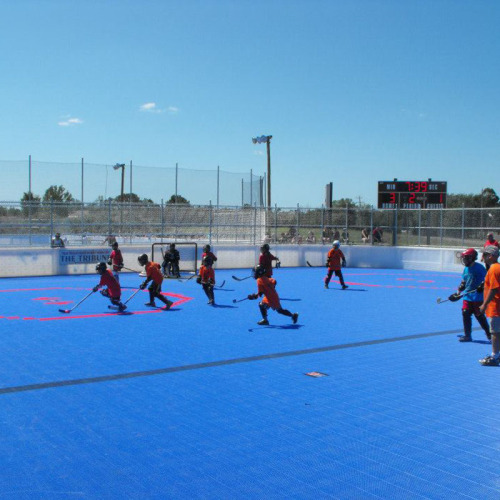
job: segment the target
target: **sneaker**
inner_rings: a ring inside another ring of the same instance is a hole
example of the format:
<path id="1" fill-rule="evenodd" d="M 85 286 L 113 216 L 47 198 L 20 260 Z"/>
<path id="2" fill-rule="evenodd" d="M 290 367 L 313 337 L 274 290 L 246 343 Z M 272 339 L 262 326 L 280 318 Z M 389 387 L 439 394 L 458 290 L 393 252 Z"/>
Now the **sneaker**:
<path id="1" fill-rule="evenodd" d="M 296 324 L 298 319 L 298 315 L 299 317 L 298 313 L 294 313 L 292 316 L 293 325 L 294 324 Z"/>
<path id="2" fill-rule="evenodd" d="M 127 306 L 121 303 L 120 303 L 118 307 L 119 312 L 122 312 L 126 310 L 127 308 Z"/>
<path id="3" fill-rule="evenodd" d="M 155 302 L 149 302 L 144 304 L 147 306 L 154 307 L 156 307 L 156 306 Z"/>
<path id="4" fill-rule="evenodd" d="M 469 335 L 463 335 L 458 338 L 459 342 L 472 342 L 472 337 Z"/>
<path id="5" fill-rule="evenodd" d="M 207 304 L 210 305 L 214 305 L 214 300 L 212 299 L 210 299 Z"/>
<path id="6" fill-rule="evenodd" d="M 162 308 L 165 310 L 169 310 L 173 304 L 173 302 L 167 299 L 166 305 Z"/>
<path id="7" fill-rule="evenodd" d="M 324 288 L 327 289 L 329 288 L 328 284 L 326 283 L 325 282 Z"/>
<path id="8" fill-rule="evenodd" d="M 348 286 L 346 285 L 342 285 L 342 288 L 343 290 L 348 288 Z"/>
<path id="9" fill-rule="evenodd" d="M 500 360 L 497 358 L 492 357 L 494 356 L 489 355 L 484 358 L 479 360 L 480 364 L 481 364 L 484 366 L 499 366 L 500 364 Z"/>
<path id="10" fill-rule="evenodd" d="M 269 323 L 267 319 L 263 319 L 261 320 L 256 324 L 261 325 L 269 325 Z"/>

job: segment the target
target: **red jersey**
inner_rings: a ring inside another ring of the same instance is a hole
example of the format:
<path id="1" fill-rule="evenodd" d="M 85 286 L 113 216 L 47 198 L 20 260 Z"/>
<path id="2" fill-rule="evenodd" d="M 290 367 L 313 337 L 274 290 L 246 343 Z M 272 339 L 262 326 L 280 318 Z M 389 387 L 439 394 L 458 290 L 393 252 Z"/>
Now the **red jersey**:
<path id="1" fill-rule="evenodd" d="M 215 284 L 215 275 L 214 271 L 212 267 L 205 266 L 201 266 L 199 271 L 199 275 L 201 279 L 201 283 L 204 284 Z"/>
<path id="2" fill-rule="evenodd" d="M 116 299 L 120 299 L 121 295 L 121 289 L 120 285 L 113 275 L 111 270 L 106 269 L 101 276 L 99 285 L 100 287 L 105 286 L 107 287 L 110 297 Z"/>
<path id="3" fill-rule="evenodd" d="M 112 251 L 110 255 L 110 259 L 112 263 L 114 272 L 115 271 L 119 271 L 123 265 L 123 259 L 121 251 L 118 249 Z"/>
<path id="4" fill-rule="evenodd" d="M 281 309 L 280 300 L 278 295 L 275 289 L 276 284 L 276 280 L 272 278 L 268 278 L 267 276 L 263 276 L 257 279 L 258 293 L 259 297 L 260 296 L 264 295 L 262 302 L 268 305 L 274 310 Z"/>
<path id="5" fill-rule="evenodd" d="M 486 248 L 488 246 L 495 246 L 499 248 L 500 248 L 500 245 L 498 241 L 496 240 L 495 240 L 492 242 L 491 243 L 488 239 L 483 246 L 483 248 Z"/>
<path id="6" fill-rule="evenodd" d="M 265 275 L 266 276 L 270 278 L 271 277 L 273 273 L 272 266 L 272 261 L 274 260 L 278 260 L 274 255 L 269 252 L 265 252 L 267 253 L 261 253 L 259 257 L 259 265 L 265 269 L 266 270 Z"/>
<path id="7" fill-rule="evenodd" d="M 158 263 L 152 262 L 148 262 L 145 266 L 146 276 L 148 280 L 151 280 L 158 285 L 162 285 L 161 284 L 163 280 L 163 276 L 161 272 L 161 267 Z"/>
<path id="8" fill-rule="evenodd" d="M 328 253 L 327 258 L 328 265 L 330 270 L 340 270 L 341 268 L 341 261 L 345 261 L 345 257 L 343 253 L 340 249 L 336 248 L 332 248 Z"/>
<path id="9" fill-rule="evenodd" d="M 217 257 L 210 251 L 208 252 L 204 252 L 202 255 L 202 261 L 206 256 L 209 260 L 210 258 L 212 263 L 214 263 L 216 260 L 217 262 Z"/>

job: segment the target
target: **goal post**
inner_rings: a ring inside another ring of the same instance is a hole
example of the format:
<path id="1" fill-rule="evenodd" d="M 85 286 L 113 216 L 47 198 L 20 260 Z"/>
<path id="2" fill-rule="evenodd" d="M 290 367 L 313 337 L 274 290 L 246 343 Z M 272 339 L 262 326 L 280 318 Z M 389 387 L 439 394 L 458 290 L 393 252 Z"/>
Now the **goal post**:
<path id="1" fill-rule="evenodd" d="M 180 272 L 196 274 L 198 267 L 197 263 L 198 257 L 198 244 L 194 242 L 177 242 L 174 241 L 170 242 L 157 242 L 152 244 L 151 256 L 151 260 L 160 264 L 163 262 L 164 255 L 168 252 L 172 243 L 175 244 L 175 248 L 179 251 L 180 258 L 179 263 L 179 268 Z"/>

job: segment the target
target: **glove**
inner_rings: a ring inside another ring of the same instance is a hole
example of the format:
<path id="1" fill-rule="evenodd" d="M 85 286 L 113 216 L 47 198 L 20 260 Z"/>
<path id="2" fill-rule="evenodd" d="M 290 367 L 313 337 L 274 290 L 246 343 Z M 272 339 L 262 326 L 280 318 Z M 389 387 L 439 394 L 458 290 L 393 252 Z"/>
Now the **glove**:
<path id="1" fill-rule="evenodd" d="M 125 266 L 122 264 L 121 264 L 117 266 L 120 270 Z"/>
<path id="2" fill-rule="evenodd" d="M 100 286 L 95 286 L 93 289 L 93 291 L 94 293 L 98 291 L 99 287 Z"/>
<path id="3" fill-rule="evenodd" d="M 344 267 L 345 268 L 347 264 L 346 265 L 346 260 L 343 260 L 342 263 L 342 267 Z"/>
<path id="4" fill-rule="evenodd" d="M 476 290 L 478 293 L 482 293 L 484 290 L 484 282 L 482 282 L 477 288 Z"/>
<path id="5" fill-rule="evenodd" d="M 147 284 L 148 283 L 145 282 L 141 283 L 141 284 L 139 288 L 142 290 L 144 290 L 146 288 Z"/>
<path id="6" fill-rule="evenodd" d="M 254 300 L 258 298 L 258 295 L 256 294 L 249 294 L 247 298 L 249 299 L 247 300 Z"/>
<path id="7" fill-rule="evenodd" d="M 280 268 L 281 267 L 281 263 L 279 259 L 276 261 L 276 268 Z"/>
<path id="8" fill-rule="evenodd" d="M 465 282 L 466 281 L 462 281 L 459 286 L 458 288 L 458 292 L 460 292 L 464 291 L 466 287 Z"/>
<path id="9" fill-rule="evenodd" d="M 451 295 L 448 298 L 449 301 L 454 302 L 458 301 L 462 297 L 459 293 L 455 293 Z"/>
<path id="10" fill-rule="evenodd" d="M 112 265 L 112 261 L 110 258 L 107 262 L 107 265 L 111 266 Z"/>
<path id="11" fill-rule="evenodd" d="M 201 284 L 202 280 L 201 277 L 197 277 L 196 280 L 197 283 L 200 284 Z"/>

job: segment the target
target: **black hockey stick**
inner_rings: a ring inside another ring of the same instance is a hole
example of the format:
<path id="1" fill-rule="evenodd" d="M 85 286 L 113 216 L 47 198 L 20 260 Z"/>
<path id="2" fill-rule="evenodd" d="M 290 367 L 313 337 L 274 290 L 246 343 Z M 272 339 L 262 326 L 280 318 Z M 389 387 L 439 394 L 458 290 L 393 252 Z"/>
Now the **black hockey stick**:
<path id="1" fill-rule="evenodd" d="M 309 261 L 306 261 L 307 266 L 309 267 L 313 267 Z"/>
<path id="2" fill-rule="evenodd" d="M 232 278 L 237 281 L 243 281 L 245 280 L 253 277 L 253 275 L 248 276 L 244 278 L 239 278 L 233 275 Z"/>
<path id="3" fill-rule="evenodd" d="M 66 313 L 70 313 L 74 310 L 89 297 L 94 293 L 94 290 L 93 290 L 90 292 L 74 306 L 70 309 L 59 309 L 59 312 Z"/>
<path id="4" fill-rule="evenodd" d="M 225 284 L 225 280 L 222 282 L 223 283 L 214 287 L 216 289 L 221 289 L 223 288 Z"/>
<path id="5" fill-rule="evenodd" d="M 124 303 L 125 306 L 140 290 L 141 292 L 141 288 L 138 288 Z"/>
<path id="6" fill-rule="evenodd" d="M 472 290 L 464 292 L 456 296 L 456 300 L 450 300 L 450 298 L 444 299 L 438 298 L 437 301 L 438 304 L 444 303 L 450 301 L 454 302 L 459 300 L 464 296 L 478 291 L 478 289 L 477 288 Z"/>
<path id="7" fill-rule="evenodd" d="M 249 300 L 247 296 L 246 298 L 240 299 L 233 299 L 233 301 L 231 302 L 236 303 L 241 302 L 247 300 Z"/>

